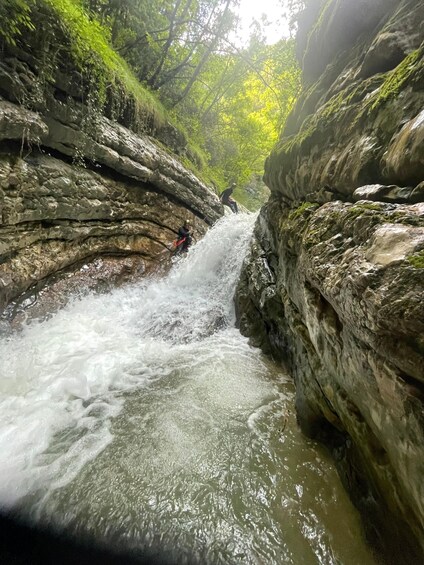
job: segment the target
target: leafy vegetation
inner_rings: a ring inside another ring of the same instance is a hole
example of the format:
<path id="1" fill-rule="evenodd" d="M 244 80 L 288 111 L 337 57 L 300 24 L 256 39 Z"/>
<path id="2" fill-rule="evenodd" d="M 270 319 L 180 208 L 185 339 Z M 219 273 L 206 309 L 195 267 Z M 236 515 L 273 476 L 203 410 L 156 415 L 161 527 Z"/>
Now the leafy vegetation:
<path id="1" fill-rule="evenodd" d="M 266 195 L 266 189 L 260 180 L 265 159 L 275 142 L 300 88 L 300 77 L 292 40 L 283 40 L 272 46 L 266 44 L 258 24 L 246 48 L 236 47 L 232 39 L 237 23 L 234 0 L 29 0 L 5 0 L 6 4 L 0 7 L 0 37 L 7 46 L 23 46 L 30 35 L 35 43 L 43 43 L 39 50 L 45 65 L 43 72 L 46 80 L 52 81 L 57 68 L 68 74 L 73 69 L 79 73 L 84 91 L 84 102 L 96 112 L 103 112 L 129 127 L 155 135 L 159 129 L 173 128 L 183 147 L 180 158 L 196 163 L 197 172 L 220 191 L 231 182 L 237 182 L 236 198 L 248 207 L 257 208 Z M 303 5 L 303 0 L 291 0 L 289 10 L 292 15 Z"/>
<path id="2" fill-rule="evenodd" d="M 0 37 L 2 37 L 10 44 L 15 45 L 17 37 L 19 37 L 23 34 L 25 30 L 34 30 L 34 26 L 31 20 L 30 13 L 32 5 L 32 1 L 20 0 L 3 0 L 0 4 Z"/>

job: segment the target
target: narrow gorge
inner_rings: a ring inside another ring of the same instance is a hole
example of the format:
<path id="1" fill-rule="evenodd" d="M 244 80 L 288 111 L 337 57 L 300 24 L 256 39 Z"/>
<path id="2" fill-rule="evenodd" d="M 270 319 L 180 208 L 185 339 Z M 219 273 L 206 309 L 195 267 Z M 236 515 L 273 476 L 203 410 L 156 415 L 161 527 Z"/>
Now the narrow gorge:
<path id="1" fill-rule="evenodd" d="M 273 51 L 257 32 L 245 49 L 235 46 L 233 9 L 240 4 L 229 0 L 161 2 L 138 0 L 6 0 L 0 19 L 0 509 L 33 526 L 63 533 L 76 543 L 77 552 L 92 544 L 134 562 L 230 564 L 418 565 L 424 558 L 424 5 L 422 0 L 300 0 L 287 3 L 296 33 Z M 247 203 L 268 201 L 256 212 L 233 214 L 219 201 L 218 192 L 234 184 Z M 180 226 L 190 220 L 194 245 L 180 258 L 171 255 Z M 267 156 L 264 176 L 246 165 Z M 261 92 L 281 97 L 275 106 Z M 275 144 L 277 123 L 284 123 L 281 135 Z"/>

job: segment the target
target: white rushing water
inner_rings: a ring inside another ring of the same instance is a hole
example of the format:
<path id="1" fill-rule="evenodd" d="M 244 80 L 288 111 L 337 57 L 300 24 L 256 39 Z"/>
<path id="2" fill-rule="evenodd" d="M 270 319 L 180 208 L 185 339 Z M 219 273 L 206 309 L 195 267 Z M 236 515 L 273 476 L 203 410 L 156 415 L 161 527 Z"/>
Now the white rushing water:
<path id="1" fill-rule="evenodd" d="M 336 473 L 324 456 L 298 433 L 292 408 L 293 392 L 291 381 L 234 329 L 233 293 L 252 232 L 255 216 L 242 214 L 223 218 L 162 281 L 150 280 L 105 294 L 77 298 L 50 319 L 32 323 L 0 342 L 0 503 L 6 507 L 18 507 L 29 516 L 124 547 L 168 549 L 177 560 L 192 558 L 211 563 L 373 563 L 371 555 L 361 539 L 358 518 L 340 485 Z"/>

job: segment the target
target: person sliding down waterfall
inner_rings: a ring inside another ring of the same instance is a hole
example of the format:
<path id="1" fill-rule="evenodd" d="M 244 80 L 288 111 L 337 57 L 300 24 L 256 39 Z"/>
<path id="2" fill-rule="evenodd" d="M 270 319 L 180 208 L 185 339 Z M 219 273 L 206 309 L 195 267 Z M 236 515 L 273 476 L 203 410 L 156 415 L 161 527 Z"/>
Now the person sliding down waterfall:
<path id="1" fill-rule="evenodd" d="M 187 252 L 192 242 L 191 225 L 190 221 L 187 219 L 184 223 L 179 229 L 178 234 L 178 239 L 174 242 L 175 248 L 175 253 L 178 254 L 182 252 Z"/>
<path id="2" fill-rule="evenodd" d="M 232 183 L 230 186 L 221 193 L 220 198 L 221 203 L 227 206 L 231 209 L 233 213 L 237 214 L 238 212 L 238 207 L 237 203 L 231 196 L 233 192 L 236 185 L 236 183 Z"/>

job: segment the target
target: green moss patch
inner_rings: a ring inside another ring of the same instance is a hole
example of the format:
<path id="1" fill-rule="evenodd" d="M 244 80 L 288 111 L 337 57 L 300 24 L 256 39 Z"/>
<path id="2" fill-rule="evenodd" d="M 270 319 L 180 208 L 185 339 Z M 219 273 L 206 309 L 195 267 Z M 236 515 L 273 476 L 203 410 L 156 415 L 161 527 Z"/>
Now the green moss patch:
<path id="1" fill-rule="evenodd" d="M 422 47 L 411 53 L 392 71 L 386 74 L 385 80 L 372 102 L 371 110 L 377 109 L 380 105 L 389 99 L 396 97 L 400 93 L 407 83 L 413 83 L 415 78 L 419 76 L 424 67 L 424 48 Z"/>
<path id="2" fill-rule="evenodd" d="M 420 269 L 424 269 L 424 249 L 423 251 L 417 252 L 408 256 L 407 259 L 410 264 L 415 268 Z"/>
<path id="3" fill-rule="evenodd" d="M 395 69 L 386 73 L 372 76 L 367 79 L 349 86 L 332 97 L 314 113 L 306 118 L 297 134 L 281 139 L 272 156 L 278 160 L 299 150 L 307 151 L 314 143 L 318 144 L 323 143 L 328 144 L 330 131 L 334 136 L 344 126 L 341 136 L 348 136 L 361 125 L 365 127 L 371 118 L 371 114 L 377 111 L 388 101 L 396 97 L 409 85 L 421 88 L 424 72 L 424 47 L 421 47 L 407 56 Z M 386 135 L 391 136 L 391 131 Z"/>
<path id="4" fill-rule="evenodd" d="M 309 210 L 310 211 L 316 210 L 319 206 L 319 204 L 310 202 L 303 202 L 299 207 L 289 213 L 288 219 L 291 221 L 295 221 L 299 218 L 304 215 L 305 212 Z"/>

